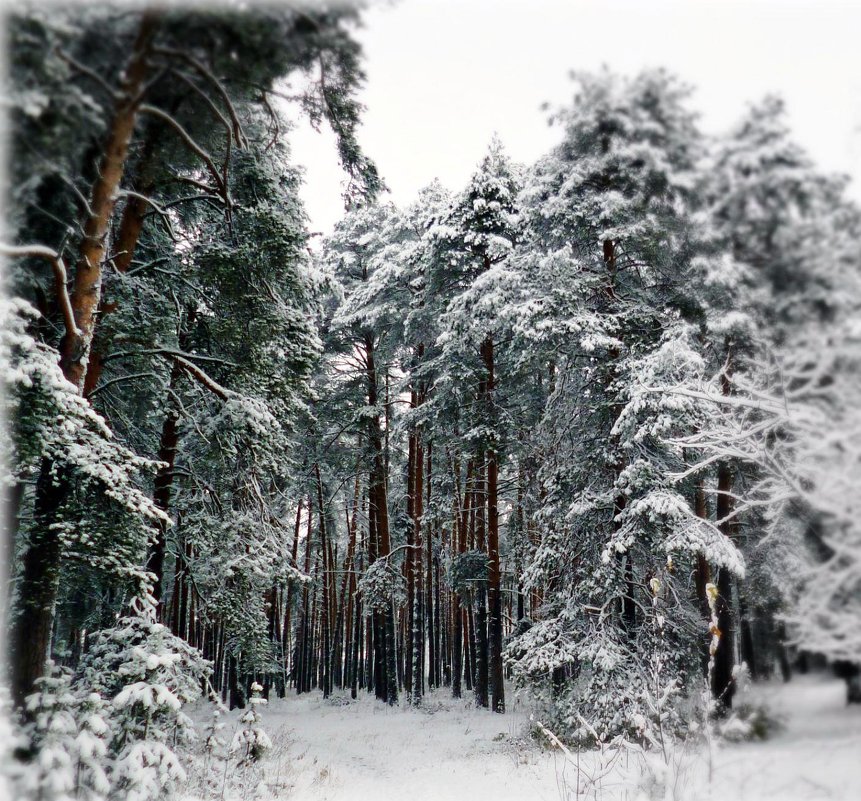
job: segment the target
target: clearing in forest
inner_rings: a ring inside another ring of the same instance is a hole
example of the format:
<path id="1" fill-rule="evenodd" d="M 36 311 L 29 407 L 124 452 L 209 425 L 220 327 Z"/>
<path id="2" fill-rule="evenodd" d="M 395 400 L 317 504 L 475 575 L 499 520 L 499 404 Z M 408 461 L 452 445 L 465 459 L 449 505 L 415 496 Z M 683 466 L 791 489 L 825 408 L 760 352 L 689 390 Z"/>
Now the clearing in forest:
<path id="1" fill-rule="evenodd" d="M 828 675 L 797 676 L 788 686 L 775 682 L 756 686 L 739 698 L 739 705 L 765 706 L 776 725 L 766 741 L 718 744 L 715 752 L 710 786 L 706 751 L 679 747 L 670 754 L 667 774 L 672 790 L 665 796 L 659 783 L 661 761 L 655 754 L 646 766 L 636 755 L 614 760 L 595 751 L 573 752 L 570 758 L 542 746 L 530 733 L 530 708 L 517 700 L 506 715 L 497 715 L 473 707 L 470 697 L 455 702 L 446 689 L 427 694 L 420 709 L 386 706 L 366 695 L 353 702 L 341 695 L 325 701 L 316 694 L 275 699 L 264 711 L 264 724 L 275 745 L 267 764 L 267 788 L 272 797 L 294 801 L 547 801 L 591 799 L 598 801 L 706 801 L 710 798 L 737 801 L 854 801 L 861 783 L 861 716 L 856 708 L 845 706 L 845 686 Z"/>

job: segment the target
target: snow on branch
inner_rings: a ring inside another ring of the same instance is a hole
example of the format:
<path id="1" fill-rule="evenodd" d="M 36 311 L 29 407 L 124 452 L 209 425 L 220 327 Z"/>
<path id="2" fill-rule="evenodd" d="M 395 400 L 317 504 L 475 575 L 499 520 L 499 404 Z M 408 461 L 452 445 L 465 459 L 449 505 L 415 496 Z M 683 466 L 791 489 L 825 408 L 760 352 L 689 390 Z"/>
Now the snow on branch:
<path id="1" fill-rule="evenodd" d="M 47 261 L 51 264 L 54 275 L 56 296 L 63 317 L 65 329 L 70 336 L 80 336 L 80 332 L 77 326 L 67 286 L 67 270 L 61 255 L 49 247 L 40 245 L 12 246 L 0 244 L 0 255 L 6 256 L 10 258 L 35 258 Z"/>
<path id="2" fill-rule="evenodd" d="M 179 354 L 174 352 L 167 351 L 163 355 L 170 359 L 179 367 L 203 386 L 222 400 L 227 400 L 236 394 L 219 384 L 205 373 L 202 369 Z"/>
<path id="3" fill-rule="evenodd" d="M 154 348 L 137 351 L 122 351 L 109 354 L 102 358 L 102 363 L 112 360 L 135 356 L 157 356 L 173 363 L 208 390 L 222 400 L 226 400 L 237 397 L 237 393 L 224 387 L 208 375 L 202 368 L 195 364 L 193 360 L 214 362 L 231 366 L 236 365 L 217 358 L 190 354 L 168 348 Z"/>
<path id="4" fill-rule="evenodd" d="M 202 90 L 194 81 L 183 72 L 175 70 L 171 70 L 173 74 L 191 88 L 203 101 L 210 109 L 226 130 L 228 140 L 232 140 L 236 135 L 235 130 L 228 119 L 224 115 L 207 93 Z"/>

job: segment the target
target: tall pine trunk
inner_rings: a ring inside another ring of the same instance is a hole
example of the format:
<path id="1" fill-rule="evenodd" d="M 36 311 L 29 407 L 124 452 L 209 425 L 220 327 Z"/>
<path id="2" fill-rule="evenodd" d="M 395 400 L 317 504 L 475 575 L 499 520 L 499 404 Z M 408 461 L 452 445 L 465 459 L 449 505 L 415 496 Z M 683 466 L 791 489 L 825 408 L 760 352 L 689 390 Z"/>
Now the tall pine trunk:
<path id="1" fill-rule="evenodd" d="M 726 709 L 732 708 L 735 685 L 733 676 L 735 661 L 734 617 L 732 607 L 732 597 L 733 583 L 732 575 L 727 568 L 721 567 L 718 571 L 717 585 L 718 597 L 716 603 L 717 620 L 721 635 L 715 655 L 715 663 L 713 672 L 712 691 L 714 698 L 720 700 Z M 734 485 L 734 476 L 731 466 L 725 461 L 718 464 L 716 512 L 719 528 L 726 538 L 732 538 L 734 527 L 732 521 L 725 519 L 731 514 L 733 506 L 731 496 Z M 728 344 L 727 362 L 721 380 L 722 392 L 726 395 L 731 394 L 731 372 L 732 358 L 731 349 Z"/>
<path id="2" fill-rule="evenodd" d="M 467 531 L 473 466 L 471 460 L 467 467 L 463 496 L 460 492 L 460 468 L 459 464 L 454 464 L 455 488 L 457 503 L 454 524 L 455 532 L 453 536 L 452 549 L 459 556 L 463 555 L 467 548 Z M 462 686 L 464 670 L 464 645 L 465 641 L 463 621 L 464 617 L 462 599 L 459 592 L 453 590 L 452 595 L 453 615 L 454 619 L 453 630 L 452 657 L 452 697 L 457 698 L 462 697 Z"/>
<path id="3" fill-rule="evenodd" d="M 475 700 L 477 706 L 489 707 L 489 674 L 487 618 L 487 581 L 478 581 L 475 592 L 476 598 L 474 621 L 475 633 Z M 487 553 L 486 532 L 486 464 L 480 461 L 478 473 L 478 506 L 476 510 L 476 549 L 483 553 Z M 484 459 L 483 453 L 480 459 Z"/>
<path id="4" fill-rule="evenodd" d="M 502 647 L 503 636 L 502 629 L 501 575 L 499 549 L 498 478 L 497 454 L 492 446 L 487 453 L 487 542 L 489 561 L 488 586 L 489 613 L 489 673 L 492 711 L 501 713 L 505 711 Z M 495 385 L 493 341 L 489 336 L 482 345 L 482 354 L 487 376 L 485 389 L 489 408 L 492 404 Z"/>
<path id="5" fill-rule="evenodd" d="M 422 547 L 423 485 L 424 452 L 420 435 L 417 431 L 415 438 L 414 472 L 413 481 L 413 546 L 409 558 L 413 561 L 414 603 L 412 613 L 412 703 L 418 705 L 421 701 L 423 686 L 423 624 Z M 421 396 L 419 392 L 418 396 L 420 401 Z"/>
<path id="6" fill-rule="evenodd" d="M 179 412 L 173 399 L 175 389 L 180 377 L 181 369 L 175 364 L 172 368 L 169 383 L 168 408 L 162 426 L 159 446 L 158 461 L 164 464 L 159 469 L 154 482 L 153 500 L 157 507 L 166 513 L 169 509 L 172 492 L 175 463 L 179 439 Z M 163 620 L 164 606 L 162 599 L 164 588 L 164 569 L 167 535 L 167 522 L 159 519 L 156 538 L 150 545 L 147 561 L 147 568 L 154 576 L 152 593 L 157 603 L 159 620 Z"/>
<path id="7" fill-rule="evenodd" d="M 156 27 L 156 16 L 146 11 L 142 17 L 133 50 L 123 77 L 113 116 L 109 123 L 96 177 L 90 192 L 89 213 L 86 219 L 70 295 L 77 331 L 67 331 L 60 343 L 60 364 L 65 377 L 82 393 L 101 294 L 102 271 L 105 260 L 106 238 L 127 159 L 129 146 L 137 119 L 140 99 L 149 71 L 148 60 Z M 71 492 L 71 477 L 63 466 L 44 458 L 37 483 L 33 525 L 28 545 L 22 557 L 16 589 L 16 606 L 10 633 L 11 647 L 10 683 L 13 702 L 20 708 L 44 671 L 49 654 L 62 559 L 62 548 L 54 528 L 60 508 Z"/>
<path id="8" fill-rule="evenodd" d="M 318 506 L 318 517 L 320 537 L 322 585 L 320 642 L 321 648 L 321 683 L 324 698 L 328 698 L 331 691 L 331 665 L 330 658 L 331 638 L 330 633 L 331 617 L 330 606 L 332 602 L 331 595 L 330 578 L 331 568 L 330 551 L 328 545 L 322 481 L 319 465 L 315 464 Z"/>
<path id="9" fill-rule="evenodd" d="M 375 516 L 379 553 L 381 557 L 387 557 L 391 551 L 387 498 L 386 475 L 386 457 L 383 446 L 383 437 L 379 413 L 369 417 L 369 437 L 372 448 L 373 464 L 370 484 L 375 506 Z M 375 646 L 380 648 L 382 659 L 380 667 L 380 676 L 383 685 L 382 689 L 386 702 L 392 705 L 398 702 L 398 693 L 395 618 L 393 605 L 390 603 L 385 611 L 377 615 L 379 619 L 377 628 L 379 632 Z M 376 408 L 378 403 L 378 378 L 376 370 L 374 342 L 372 334 L 365 334 L 365 343 L 366 371 L 368 400 L 370 408 Z"/>

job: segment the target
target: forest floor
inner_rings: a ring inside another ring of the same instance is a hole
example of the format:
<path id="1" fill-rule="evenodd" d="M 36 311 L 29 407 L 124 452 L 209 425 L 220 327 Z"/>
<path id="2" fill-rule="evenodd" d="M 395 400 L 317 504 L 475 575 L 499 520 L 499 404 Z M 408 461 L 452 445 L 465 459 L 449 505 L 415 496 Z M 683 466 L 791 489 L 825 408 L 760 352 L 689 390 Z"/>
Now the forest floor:
<path id="1" fill-rule="evenodd" d="M 776 682 L 756 685 L 740 697 L 740 703 L 765 707 L 778 724 L 765 741 L 723 743 L 714 749 L 710 781 L 706 749 L 678 748 L 668 756 L 669 770 L 658 756 L 612 760 L 594 750 L 566 756 L 539 744 L 530 734 L 530 709 L 521 701 L 509 701 L 509 712 L 503 716 L 475 709 L 469 700 L 453 701 L 446 690 L 427 695 L 422 709 L 389 708 L 365 696 L 354 702 L 342 696 L 324 701 L 318 694 L 275 700 L 263 710 L 264 725 L 275 745 L 266 769 L 269 797 L 294 801 L 564 801 L 591 799 L 598 801 L 710 801 L 859 801 L 861 792 L 861 708 L 845 706 L 845 684 L 827 675 L 796 676 L 788 685 Z M 670 791 L 665 794 L 662 780 L 669 779 Z"/>

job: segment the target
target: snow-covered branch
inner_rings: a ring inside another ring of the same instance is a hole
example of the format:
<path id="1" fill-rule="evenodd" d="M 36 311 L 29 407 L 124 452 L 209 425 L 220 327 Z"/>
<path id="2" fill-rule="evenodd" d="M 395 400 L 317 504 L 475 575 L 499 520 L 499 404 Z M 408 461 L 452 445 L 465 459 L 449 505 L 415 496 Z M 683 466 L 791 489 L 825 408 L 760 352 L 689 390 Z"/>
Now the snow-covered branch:
<path id="1" fill-rule="evenodd" d="M 77 326 L 67 286 L 67 270 L 61 255 L 49 247 L 40 245 L 14 246 L 0 244 L 0 255 L 12 258 L 35 258 L 44 260 L 50 263 L 54 274 L 56 298 L 62 314 L 65 328 L 69 336 L 79 336 L 80 332 Z"/>

